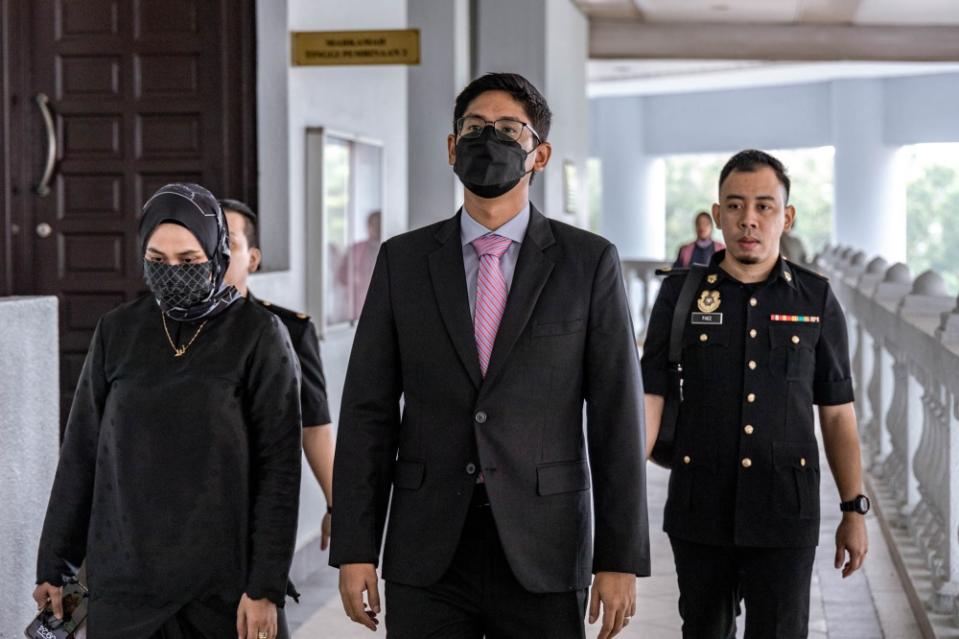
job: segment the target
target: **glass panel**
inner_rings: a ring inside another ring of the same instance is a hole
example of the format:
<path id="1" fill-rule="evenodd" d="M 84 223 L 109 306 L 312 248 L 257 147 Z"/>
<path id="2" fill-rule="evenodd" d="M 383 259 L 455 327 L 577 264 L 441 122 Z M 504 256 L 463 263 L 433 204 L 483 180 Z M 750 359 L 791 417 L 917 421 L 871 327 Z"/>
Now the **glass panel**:
<path id="1" fill-rule="evenodd" d="M 349 212 L 351 201 L 351 142 L 327 135 L 323 152 L 323 171 L 324 233 L 326 256 L 326 263 L 324 271 L 324 306 L 326 327 L 347 322 L 351 319 L 351 306 L 349 296 L 349 245 L 350 237 Z"/>

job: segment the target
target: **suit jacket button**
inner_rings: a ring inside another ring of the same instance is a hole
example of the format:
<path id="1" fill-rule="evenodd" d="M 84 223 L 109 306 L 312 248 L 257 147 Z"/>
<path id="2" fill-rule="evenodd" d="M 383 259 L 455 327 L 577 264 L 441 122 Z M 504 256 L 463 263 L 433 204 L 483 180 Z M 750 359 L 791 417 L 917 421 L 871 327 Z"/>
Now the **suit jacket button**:
<path id="1" fill-rule="evenodd" d="M 466 467 L 466 471 L 469 475 L 473 475 L 476 471 L 476 467 L 474 463 L 468 463 Z"/>
<path id="2" fill-rule="evenodd" d="M 477 423 L 482 424 L 486 422 L 488 418 L 486 412 L 480 411 L 475 414 L 474 418 Z"/>

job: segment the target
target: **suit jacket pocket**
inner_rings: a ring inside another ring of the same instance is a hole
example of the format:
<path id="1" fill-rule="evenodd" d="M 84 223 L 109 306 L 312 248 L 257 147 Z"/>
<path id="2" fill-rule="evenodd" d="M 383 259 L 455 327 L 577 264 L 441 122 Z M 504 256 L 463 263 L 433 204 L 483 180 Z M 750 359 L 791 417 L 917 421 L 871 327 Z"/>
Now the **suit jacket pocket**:
<path id="1" fill-rule="evenodd" d="M 419 489 L 423 481 L 425 470 L 425 464 L 421 462 L 405 460 L 400 459 L 396 461 L 394 468 L 394 473 L 393 482 L 396 487 L 411 490 L 415 490 Z"/>
<path id="2" fill-rule="evenodd" d="M 577 460 L 579 461 L 552 463 L 537 467 L 537 491 L 540 496 L 583 491 L 590 489 L 589 467 L 586 460 Z"/>
<path id="3" fill-rule="evenodd" d="M 585 324 L 584 319 L 575 319 L 566 321 L 543 323 L 534 323 L 532 326 L 532 337 L 558 336 L 580 332 L 584 330 Z"/>

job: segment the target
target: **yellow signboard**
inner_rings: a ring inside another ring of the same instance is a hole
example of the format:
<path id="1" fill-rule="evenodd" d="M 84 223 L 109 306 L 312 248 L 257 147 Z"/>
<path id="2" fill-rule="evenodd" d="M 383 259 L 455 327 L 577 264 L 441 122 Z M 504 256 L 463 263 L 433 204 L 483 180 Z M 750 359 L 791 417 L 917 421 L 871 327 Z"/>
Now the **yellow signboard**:
<path id="1" fill-rule="evenodd" d="M 292 32 L 292 58 L 294 66 L 327 65 L 372 65 L 395 64 L 420 64 L 420 33 L 418 29 L 407 30 Z"/>

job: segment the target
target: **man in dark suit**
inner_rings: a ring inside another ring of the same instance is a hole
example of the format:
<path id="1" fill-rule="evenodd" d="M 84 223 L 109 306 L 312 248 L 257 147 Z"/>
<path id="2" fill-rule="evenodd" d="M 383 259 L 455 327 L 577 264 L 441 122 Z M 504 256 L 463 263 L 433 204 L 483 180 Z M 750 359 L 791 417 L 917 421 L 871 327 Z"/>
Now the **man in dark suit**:
<path id="1" fill-rule="evenodd" d="M 341 568 L 340 589 L 347 615 L 374 630 L 381 610 L 376 573 L 391 488 L 392 498 L 383 560 L 389 637 L 399 639 L 506 637 L 582 638 L 592 573 L 591 624 L 603 613 L 602 639 L 616 635 L 635 612 L 635 577 L 650 574 L 641 377 L 617 252 L 608 240 L 543 217 L 527 200 L 531 174 L 545 169 L 552 149 L 546 140 L 551 114 L 544 98 L 527 80 L 515 74 L 489 74 L 473 82 L 457 97 L 448 158 L 466 188 L 464 207 L 453 218 L 391 239 L 381 248 L 354 342 L 344 393 L 335 465 L 331 565 Z M 587 429 L 582 424 L 584 400 L 587 408 Z"/>

